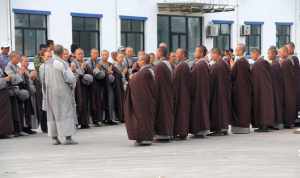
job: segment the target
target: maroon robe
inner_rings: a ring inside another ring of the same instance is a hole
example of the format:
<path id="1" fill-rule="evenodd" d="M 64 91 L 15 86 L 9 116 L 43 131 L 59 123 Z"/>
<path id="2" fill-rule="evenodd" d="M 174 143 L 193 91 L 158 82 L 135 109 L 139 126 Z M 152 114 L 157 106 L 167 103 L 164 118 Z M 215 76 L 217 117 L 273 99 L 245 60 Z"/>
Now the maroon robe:
<path id="1" fill-rule="evenodd" d="M 0 109 L 0 136 L 3 136 L 13 134 L 14 130 L 13 120 L 12 111 L 10 100 L 10 95 L 8 89 L 1 89 L 0 92 Z"/>
<path id="2" fill-rule="evenodd" d="M 179 63 L 175 68 L 174 73 L 174 87 L 175 107 L 174 134 L 174 136 L 185 137 L 187 136 L 189 132 L 189 128 L 191 104 L 191 71 L 189 66 L 187 62 L 183 62 Z"/>
<path id="3" fill-rule="evenodd" d="M 273 60 L 271 65 L 272 79 L 273 90 L 274 98 L 274 105 L 275 123 L 278 127 L 279 124 L 283 124 L 283 99 L 284 101 L 283 95 L 284 89 L 282 72 L 281 67 L 279 61 L 275 60 Z"/>
<path id="4" fill-rule="evenodd" d="M 210 112 L 211 120 L 211 129 L 209 129 L 213 132 L 220 132 L 228 129 L 229 121 L 230 121 L 232 116 L 231 107 L 231 82 L 230 69 L 228 65 L 224 60 L 221 59 L 211 66 L 211 73 L 210 77 L 211 83 L 211 90 L 210 88 L 211 94 Z"/>
<path id="5" fill-rule="evenodd" d="M 169 68 L 164 62 L 160 62 L 159 64 L 155 66 L 155 77 L 157 85 L 157 108 L 155 124 L 155 132 L 157 135 L 164 136 L 173 136 L 174 116 L 174 100 L 172 72 Z"/>
<path id="6" fill-rule="evenodd" d="M 271 66 L 266 60 L 262 59 L 258 59 L 254 64 L 252 68 L 253 93 L 253 114 L 254 114 L 252 123 L 253 127 L 259 128 L 263 128 L 263 129 L 274 126 L 274 99 L 272 81 L 271 70 Z"/>
<path id="7" fill-rule="evenodd" d="M 284 98 L 283 105 L 283 113 L 284 125 L 287 126 L 293 126 L 296 118 L 296 79 L 293 62 L 292 61 L 288 59 L 284 59 L 281 64 L 282 73 L 284 86 L 283 91 Z"/>
<path id="8" fill-rule="evenodd" d="M 149 66 L 144 66 L 139 72 L 135 73 L 129 81 L 128 87 L 126 93 L 124 109 L 124 115 L 125 123 L 129 139 L 139 141 L 152 141 L 154 136 L 154 123 L 156 112 L 156 88 L 155 79 L 152 72 Z"/>
<path id="9" fill-rule="evenodd" d="M 237 60 L 232 69 L 231 75 L 232 83 L 232 109 L 233 113 L 232 122 L 232 126 L 245 128 L 249 128 L 251 121 L 252 116 L 251 113 L 251 87 L 252 89 L 251 80 L 251 76 L 250 65 L 246 59 L 244 58 L 240 58 L 242 59 Z"/>
<path id="10" fill-rule="evenodd" d="M 191 73 L 192 88 L 191 91 L 191 112 L 190 129 L 190 133 L 194 134 L 195 135 L 202 131 L 205 131 L 210 129 L 210 118 L 209 114 L 210 108 L 209 104 L 210 98 L 210 76 L 208 63 L 204 60 L 200 60 L 193 65 Z"/>
<path id="11" fill-rule="evenodd" d="M 113 84 L 114 96 L 114 108 L 116 117 L 120 122 L 124 122 L 124 100 L 125 94 L 124 90 L 123 77 L 122 72 L 118 70 L 114 65 L 113 68 L 113 74 L 115 78 L 115 80 Z"/>
<path id="12" fill-rule="evenodd" d="M 79 126 L 80 124 L 82 128 L 86 128 L 89 127 L 89 115 L 90 117 L 89 110 L 89 104 L 91 97 L 90 93 L 91 87 L 90 85 L 87 85 L 83 83 L 83 75 L 86 74 L 91 74 L 92 72 L 90 68 L 88 67 L 87 67 L 81 72 L 83 72 L 79 77 L 76 84 L 75 93 L 75 97 L 77 112 Z M 80 63 L 78 61 L 79 66 L 77 67 L 80 67 Z"/>
<path id="13" fill-rule="evenodd" d="M 300 110 L 300 69 L 299 60 L 297 56 L 293 55 L 294 56 L 291 56 L 292 61 L 293 59 L 294 67 L 295 77 L 296 93 L 296 111 L 299 112 Z M 296 120 L 298 114 L 296 112 Z"/>

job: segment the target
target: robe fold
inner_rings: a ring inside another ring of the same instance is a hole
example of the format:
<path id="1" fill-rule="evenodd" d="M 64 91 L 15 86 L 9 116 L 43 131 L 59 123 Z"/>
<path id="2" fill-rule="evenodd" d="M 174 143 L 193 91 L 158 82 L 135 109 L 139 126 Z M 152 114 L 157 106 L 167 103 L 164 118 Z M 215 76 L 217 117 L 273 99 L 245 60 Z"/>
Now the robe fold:
<path id="1" fill-rule="evenodd" d="M 118 121 L 123 122 L 124 122 L 124 100 L 125 96 L 124 85 L 123 81 L 124 81 L 125 76 L 123 76 L 121 71 L 117 68 L 115 67 L 113 67 L 113 74 L 115 78 L 114 85 L 113 83 L 114 99 L 114 107 L 115 115 Z"/>
<path id="2" fill-rule="evenodd" d="M 297 113 L 296 114 L 296 120 L 297 118 L 298 113 L 300 110 L 300 67 L 299 60 L 297 56 L 293 55 L 292 57 L 291 55 L 291 60 L 293 60 L 294 66 L 295 79 L 296 91 L 296 109 Z"/>
<path id="3" fill-rule="evenodd" d="M 174 104 L 175 108 L 174 113 L 175 111 L 174 120 L 174 136 L 186 137 L 188 135 L 189 131 L 190 114 L 191 106 L 191 72 L 190 67 L 187 61 L 183 61 L 176 66 L 174 72 L 174 94 L 175 102 Z"/>
<path id="4" fill-rule="evenodd" d="M 281 63 L 282 74 L 283 78 L 283 87 L 284 85 L 283 92 L 284 97 L 283 106 L 283 117 L 284 125 L 287 126 L 293 126 L 295 122 L 296 116 L 296 90 L 296 79 L 293 62 L 291 60 L 287 59 L 283 59 Z"/>
<path id="5" fill-rule="evenodd" d="M 139 141 L 152 141 L 154 136 L 154 122 L 156 114 L 156 87 L 154 73 L 152 69 L 148 66 L 144 66 L 139 72 L 135 73 L 129 81 L 128 87 L 126 92 L 126 96 L 124 108 L 124 115 L 125 123 L 129 139 Z"/>
<path id="6" fill-rule="evenodd" d="M 275 126 L 280 127 L 282 127 L 279 125 L 283 124 L 283 111 L 284 89 L 282 72 L 280 64 L 278 60 L 274 60 L 271 65 L 272 79 L 273 90 L 274 98 L 274 111 L 275 117 L 274 115 L 275 122 Z"/>
<path id="7" fill-rule="evenodd" d="M 157 87 L 157 104 L 155 124 L 155 131 L 156 135 L 163 136 L 167 136 L 172 137 L 173 135 L 174 119 L 174 101 L 173 86 L 172 69 L 171 65 L 168 61 L 164 60 L 164 61 L 159 63 L 154 69 L 155 69 L 155 76 Z"/>
<path id="8" fill-rule="evenodd" d="M 251 93 L 252 84 L 251 77 L 250 65 L 246 59 L 244 58 L 240 58 L 242 59 L 237 60 L 232 69 L 231 75 L 232 83 L 232 110 L 233 115 L 231 123 L 233 127 L 248 128 L 250 127 L 251 119 L 252 119 L 251 100 L 252 100 Z"/>
<path id="9" fill-rule="evenodd" d="M 211 87 L 210 91 L 211 91 L 210 114 L 211 131 L 214 132 L 219 132 L 224 131 L 228 129 L 229 121 L 230 121 L 232 116 L 231 103 L 231 78 L 230 71 L 229 67 L 226 62 L 221 59 L 211 66 L 211 76 L 210 74 Z"/>
<path id="10" fill-rule="evenodd" d="M 264 128 L 273 127 L 274 125 L 274 98 L 272 82 L 272 77 L 271 66 L 266 60 L 262 59 L 258 59 L 254 64 L 252 68 L 253 93 L 253 118 L 252 123 L 253 127 L 260 128 Z"/>
<path id="11" fill-rule="evenodd" d="M 0 118 L 0 136 L 10 135 L 13 134 L 14 130 L 13 119 L 11 106 L 10 99 L 10 95 L 8 89 L 6 88 L 7 86 L 6 82 L 4 78 L 0 78 Z M 1 75 L 2 71 L 1 71 L 2 69 L 0 67 L 0 77 L 5 77 Z"/>
<path id="12" fill-rule="evenodd" d="M 190 129 L 190 133 L 195 134 L 193 135 L 202 134 L 206 134 L 206 133 L 210 128 L 210 118 L 209 114 L 210 108 L 209 104 L 210 98 L 210 78 L 209 67 L 207 61 L 204 60 L 206 59 L 201 59 L 201 60 L 197 62 L 192 66 L 191 75 L 191 79 L 192 83 L 191 88 L 191 110 Z"/>
<path id="13" fill-rule="evenodd" d="M 91 96 L 90 93 L 90 85 L 85 85 L 83 81 L 82 82 L 84 74 L 88 74 L 92 73 L 91 69 L 88 67 L 87 67 L 84 69 L 81 68 L 81 66 L 80 62 L 75 59 L 74 58 L 73 62 L 76 66 L 76 75 L 77 79 L 75 91 L 75 98 L 77 111 L 78 123 L 82 127 L 88 127 L 89 125 L 89 115 L 90 117 L 89 110 L 89 105 Z"/>

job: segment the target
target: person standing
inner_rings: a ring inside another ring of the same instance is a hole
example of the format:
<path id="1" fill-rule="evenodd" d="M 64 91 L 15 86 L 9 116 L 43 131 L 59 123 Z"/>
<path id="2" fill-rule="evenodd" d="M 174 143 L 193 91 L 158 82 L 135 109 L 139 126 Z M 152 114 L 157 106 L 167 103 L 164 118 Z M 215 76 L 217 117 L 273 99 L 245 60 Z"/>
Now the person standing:
<path id="1" fill-rule="evenodd" d="M 4 72 L 5 68 L 9 62 L 10 61 L 9 58 L 10 46 L 7 44 L 3 44 L 2 46 L 1 44 L 1 48 L 0 61 L 0 67 Z"/>
<path id="2" fill-rule="evenodd" d="M 211 51 L 211 57 L 214 62 L 211 67 L 210 74 L 211 87 L 210 89 L 211 93 L 210 114 L 211 120 L 211 124 L 210 131 L 213 132 L 209 135 L 214 136 L 219 136 L 228 135 L 228 126 L 232 116 L 231 101 L 231 78 L 229 65 L 222 59 L 222 55 L 220 49 L 214 47 Z"/>
<path id="3" fill-rule="evenodd" d="M 208 61 L 206 57 L 207 53 L 207 48 L 204 46 L 198 46 L 195 50 L 194 57 L 195 62 L 192 67 L 191 74 L 191 81 L 193 81 L 191 87 L 191 108 L 190 132 L 192 134 L 197 138 L 203 138 L 209 134 L 210 126 L 210 118 L 209 114 L 210 108 L 210 73 Z"/>
<path id="4" fill-rule="evenodd" d="M 238 44 L 236 50 L 237 61 L 233 65 L 231 70 L 232 88 L 232 108 L 233 112 L 232 123 L 232 133 L 237 134 L 245 134 L 250 133 L 250 126 L 252 115 L 252 95 L 252 87 L 251 74 L 250 65 L 244 56 L 246 48 L 244 44 Z"/>
<path id="5" fill-rule="evenodd" d="M 251 57 L 254 62 L 251 73 L 252 74 L 253 88 L 253 117 L 252 124 L 254 128 L 258 128 L 254 131 L 259 132 L 268 132 L 270 127 L 274 127 L 274 106 L 273 108 L 274 102 L 274 98 L 272 82 L 271 69 L 271 65 L 265 60 L 261 58 L 259 49 L 253 49 L 251 52 Z"/>
<path id="6" fill-rule="evenodd" d="M 191 63 L 187 58 L 187 54 L 186 50 L 178 48 L 176 52 L 177 59 L 179 63 L 176 65 L 173 76 L 174 78 L 173 86 L 174 88 L 174 113 L 174 137 L 179 139 L 183 139 L 183 140 L 187 138 L 189 131 L 190 114 L 191 106 L 191 71 L 190 67 Z"/>
<path id="7" fill-rule="evenodd" d="M 76 78 L 66 62 L 63 60 L 64 50 L 63 46 L 59 45 L 55 45 L 53 49 L 54 55 L 53 60 L 45 65 L 45 78 L 46 100 L 47 105 L 46 107 L 48 123 L 48 134 L 52 139 L 52 144 L 55 145 L 61 144 L 60 138 L 65 138 L 64 144 L 67 145 L 78 144 L 71 138 L 75 134 L 76 128 L 75 124 L 76 116 L 76 111 L 73 92 L 76 84 Z"/>
<path id="8" fill-rule="evenodd" d="M 125 106 L 124 111 L 126 130 L 127 128 L 128 138 L 131 140 L 135 140 L 137 145 L 151 145 L 154 135 L 154 122 L 156 114 L 156 92 L 155 75 L 153 70 L 150 64 L 150 55 L 146 55 L 141 57 L 138 61 L 139 65 L 141 68 L 138 72 L 134 73 L 129 81 L 128 87 L 126 93 Z"/>

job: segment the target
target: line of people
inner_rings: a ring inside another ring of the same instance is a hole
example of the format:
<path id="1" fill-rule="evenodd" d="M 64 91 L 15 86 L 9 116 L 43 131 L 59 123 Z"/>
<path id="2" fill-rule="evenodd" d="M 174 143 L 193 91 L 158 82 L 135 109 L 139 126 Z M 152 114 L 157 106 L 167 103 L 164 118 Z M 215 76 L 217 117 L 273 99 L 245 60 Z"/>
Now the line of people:
<path id="1" fill-rule="evenodd" d="M 209 135 L 214 136 L 228 135 L 229 124 L 233 134 L 248 134 L 252 125 L 256 132 L 267 132 L 287 128 L 293 128 L 298 115 L 300 103 L 300 70 L 299 61 L 294 53 L 295 45 L 291 42 L 277 50 L 273 45 L 269 48 L 266 60 L 262 57 L 259 49 L 251 49 L 251 59 L 245 59 L 246 45 L 238 44 L 235 51 L 235 58 L 231 55 L 229 49 L 224 57 L 220 49 L 213 48 L 208 56 L 208 49 L 204 46 L 196 47 L 193 60 L 189 60 L 185 49 L 179 49 L 168 54 L 166 46 L 162 46 L 157 49 L 157 60 L 153 62 L 147 54 L 139 58 L 137 62 L 140 69 L 131 76 L 127 87 L 124 108 L 125 122 L 129 139 L 135 140 L 137 145 L 151 145 L 154 140 L 160 141 L 183 140 L 187 138 L 189 134 L 196 138 L 204 138 Z"/>

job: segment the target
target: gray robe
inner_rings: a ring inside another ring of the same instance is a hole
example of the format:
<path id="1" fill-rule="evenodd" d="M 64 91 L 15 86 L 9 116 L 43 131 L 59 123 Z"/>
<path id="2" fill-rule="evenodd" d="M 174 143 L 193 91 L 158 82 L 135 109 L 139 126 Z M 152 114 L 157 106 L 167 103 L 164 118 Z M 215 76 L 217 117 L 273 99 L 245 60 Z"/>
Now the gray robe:
<path id="1" fill-rule="evenodd" d="M 46 97 L 44 98 L 46 101 L 46 107 L 48 123 L 48 135 L 52 137 L 56 137 L 57 136 L 62 137 L 71 136 L 75 133 L 76 129 L 75 125 L 76 115 L 76 106 L 73 92 L 76 84 L 76 78 L 73 73 L 68 66 L 63 60 L 56 56 L 54 56 L 52 60 L 45 64 L 45 75 L 45 91 Z"/>

